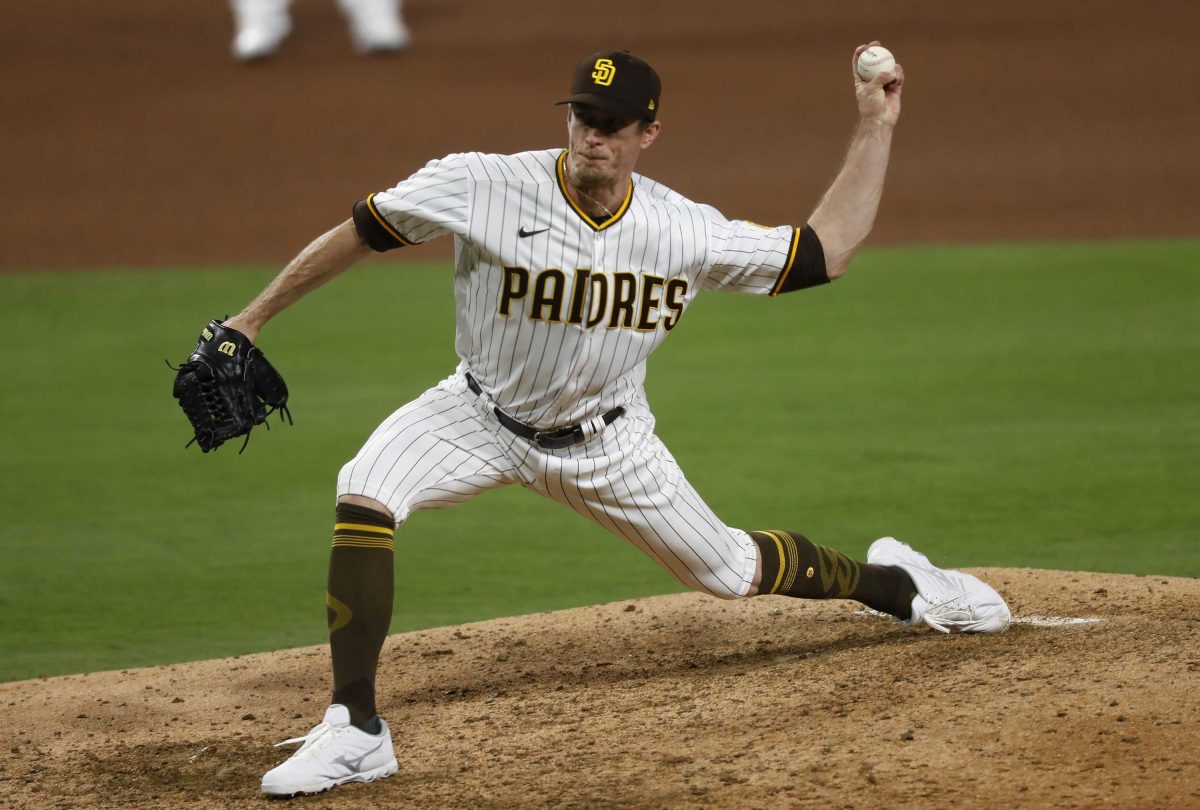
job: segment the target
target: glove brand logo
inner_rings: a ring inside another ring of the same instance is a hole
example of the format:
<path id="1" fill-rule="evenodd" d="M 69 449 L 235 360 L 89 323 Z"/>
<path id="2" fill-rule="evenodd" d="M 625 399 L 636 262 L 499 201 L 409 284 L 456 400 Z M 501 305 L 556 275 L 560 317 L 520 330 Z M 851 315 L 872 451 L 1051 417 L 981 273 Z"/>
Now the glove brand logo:
<path id="1" fill-rule="evenodd" d="M 231 357 L 234 355 L 236 348 L 235 344 L 230 341 L 223 341 L 218 347 L 218 351 L 226 354 Z"/>
<path id="2" fill-rule="evenodd" d="M 212 332 L 206 327 L 202 332 L 202 336 L 204 340 L 208 341 L 212 340 L 214 336 Z"/>
<path id="3" fill-rule="evenodd" d="M 595 62 L 594 69 L 591 75 L 596 85 L 603 86 L 611 86 L 615 73 L 615 65 L 610 59 L 602 58 Z"/>

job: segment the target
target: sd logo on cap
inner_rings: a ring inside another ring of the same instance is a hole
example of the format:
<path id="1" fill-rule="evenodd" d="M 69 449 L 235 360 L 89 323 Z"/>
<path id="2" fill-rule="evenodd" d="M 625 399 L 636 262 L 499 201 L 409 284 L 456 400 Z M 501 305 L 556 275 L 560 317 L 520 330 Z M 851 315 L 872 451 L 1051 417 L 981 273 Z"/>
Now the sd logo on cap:
<path id="1" fill-rule="evenodd" d="M 596 59 L 591 76 L 596 85 L 605 86 L 611 86 L 615 72 L 615 67 L 612 61 L 606 58 Z"/>
<path id="2" fill-rule="evenodd" d="M 619 116 L 650 121 L 655 120 L 659 105 L 661 82 L 656 72 L 647 63 L 625 50 L 612 50 L 595 53 L 581 62 L 574 73 L 571 85 L 571 95 L 555 104 L 577 103 L 593 106 Z"/>

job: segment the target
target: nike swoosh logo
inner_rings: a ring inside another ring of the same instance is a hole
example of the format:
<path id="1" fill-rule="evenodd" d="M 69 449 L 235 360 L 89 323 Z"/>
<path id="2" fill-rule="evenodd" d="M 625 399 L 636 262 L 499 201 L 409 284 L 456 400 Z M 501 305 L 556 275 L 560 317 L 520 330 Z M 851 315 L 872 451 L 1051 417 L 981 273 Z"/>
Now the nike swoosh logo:
<path id="1" fill-rule="evenodd" d="M 521 238 L 527 238 L 532 236 L 549 230 L 549 227 L 537 230 L 526 230 L 522 225 L 518 231 L 518 236 Z"/>

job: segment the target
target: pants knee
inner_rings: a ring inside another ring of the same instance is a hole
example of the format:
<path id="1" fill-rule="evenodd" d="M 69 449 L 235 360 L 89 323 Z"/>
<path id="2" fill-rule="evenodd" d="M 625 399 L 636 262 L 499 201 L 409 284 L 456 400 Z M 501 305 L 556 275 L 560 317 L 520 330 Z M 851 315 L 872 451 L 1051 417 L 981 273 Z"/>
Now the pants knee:
<path id="1" fill-rule="evenodd" d="M 739 530 L 731 529 L 736 541 L 725 548 L 718 564 L 701 560 L 699 566 L 693 566 L 690 572 L 694 581 L 683 583 L 693 589 L 724 600 L 735 600 L 749 597 L 755 593 L 755 580 L 759 558 L 757 547 L 748 534 Z"/>

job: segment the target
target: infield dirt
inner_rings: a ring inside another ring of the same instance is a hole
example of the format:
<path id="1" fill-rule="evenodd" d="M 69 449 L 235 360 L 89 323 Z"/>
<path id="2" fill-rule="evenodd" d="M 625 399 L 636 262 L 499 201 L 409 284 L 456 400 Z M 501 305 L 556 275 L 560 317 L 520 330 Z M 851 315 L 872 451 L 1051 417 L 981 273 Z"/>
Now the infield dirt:
<path id="1" fill-rule="evenodd" d="M 295 800 L 301 807 L 370 806 L 425 808 L 776 807 L 1200 807 L 1200 597 L 1195 580 L 1018 569 L 976 569 L 1005 594 L 1018 619 L 1067 616 L 1101 621 L 1061 626 L 1018 623 L 999 636 L 943 636 L 865 614 L 850 602 L 803 602 L 775 596 L 733 603 L 684 594 L 395 635 L 386 643 L 381 666 L 381 710 L 393 725 L 401 771 L 383 783 L 342 787 L 322 796 Z M 327 700 L 327 654 L 318 647 L 230 659 L 0 685 L 7 742 L 0 752 L 0 791 L 9 807 L 260 807 L 260 775 L 287 755 L 271 744 L 304 733 L 319 720 Z"/>

